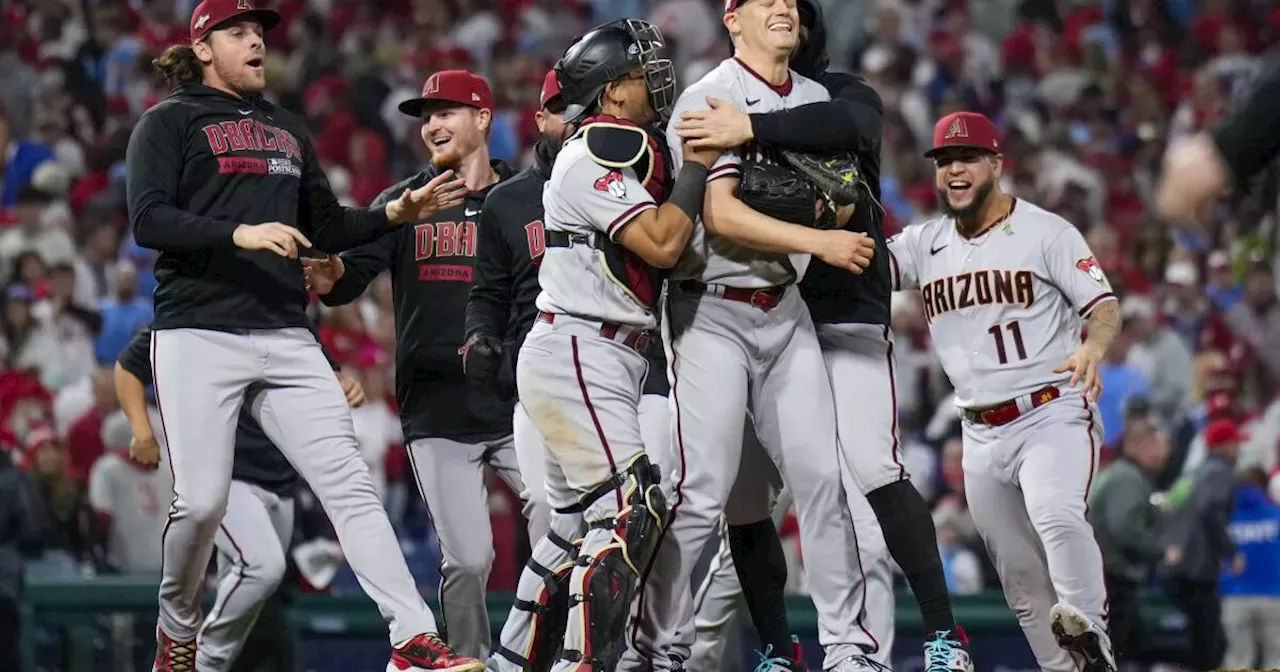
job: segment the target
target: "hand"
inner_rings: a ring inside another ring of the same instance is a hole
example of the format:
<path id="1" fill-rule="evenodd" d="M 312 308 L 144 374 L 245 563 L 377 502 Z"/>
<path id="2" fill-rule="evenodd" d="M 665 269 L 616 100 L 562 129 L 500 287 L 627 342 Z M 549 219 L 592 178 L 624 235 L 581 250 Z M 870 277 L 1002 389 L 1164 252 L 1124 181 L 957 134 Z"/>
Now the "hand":
<path id="1" fill-rule="evenodd" d="M 1231 568 L 1231 574 L 1234 576 L 1240 576 L 1245 571 L 1246 565 L 1245 555 L 1237 553 L 1232 559 Z"/>
<path id="2" fill-rule="evenodd" d="M 1201 217 L 1214 200 L 1224 194 L 1229 187 L 1230 175 L 1217 148 L 1209 135 L 1201 133 L 1194 136 L 1174 142 L 1165 153 L 1163 168 L 1155 199 L 1157 212 L 1160 217 L 1177 224 L 1196 224 L 1203 221 Z"/>
<path id="3" fill-rule="evenodd" d="M 1166 549 L 1164 558 L 1165 564 L 1171 567 L 1177 566 L 1180 562 L 1182 557 L 1181 550 L 1176 547 L 1170 547 Z"/>
<path id="4" fill-rule="evenodd" d="M 360 382 L 352 376 L 343 372 L 338 372 L 336 375 L 347 401 L 352 408 L 358 408 L 364 404 L 366 400 L 366 396 L 363 388 Z"/>
<path id="5" fill-rule="evenodd" d="M 454 171 L 446 170 L 418 189 L 406 189 L 397 200 L 389 202 L 386 206 L 386 213 L 389 220 L 394 223 L 414 222 L 429 219 L 437 213 L 461 205 L 464 201 L 469 191 L 463 179 L 455 177 Z"/>
<path id="6" fill-rule="evenodd" d="M 675 127 L 679 136 L 694 150 L 716 149 L 724 150 L 738 147 L 754 139 L 750 116 L 731 103 L 707 96 L 706 100 L 711 109 L 704 111 L 692 111 L 683 113 Z"/>
<path id="7" fill-rule="evenodd" d="M 812 252 L 829 265 L 849 271 L 860 275 L 870 264 L 875 251 L 875 241 L 864 233 L 842 230 L 822 231 L 822 243 Z"/>
<path id="8" fill-rule="evenodd" d="M 311 247 L 311 242 L 296 228 L 277 222 L 271 222 L 257 225 L 241 224 L 233 231 L 233 242 L 237 247 L 248 250 L 267 250 L 287 258 L 293 259 L 298 257 L 298 246 Z"/>
<path id="9" fill-rule="evenodd" d="M 1069 385 L 1074 388 L 1082 380 L 1084 384 L 1084 390 L 1089 401 L 1096 401 L 1102 393 L 1102 381 L 1098 369 L 1104 354 L 1096 347 L 1085 343 L 1062 364 L 1052 370 L 1056 373 L 1073 372 Z"/>
<path id="10" fill-rule="evenodd" d="M 159 467 L 159 443 L 153 434 L 135 434 L 131 441 L 129 452 L 129 459 L 136 463 L 153 470 Z"/>
<path id="11" fill-rule="evenodd" d="M 339 255 L 330 254 L 326 259 L 305 258 L 301 260 L 304 270 L 304 279 L 307 290 L 323 296 L 331 292 L 337 281 L 341 279 L 345 271 L 345 267 Z"/>
<path id="12" fill-rule="evenodd" d="M 501 363 L 503 349 L 501 342 L 495 337 L 476 333 L 472 335 L 468 340 L 458 351 L 463 360 L 464 375 L 473 383 L 488 384 L 495 376 Z"/>

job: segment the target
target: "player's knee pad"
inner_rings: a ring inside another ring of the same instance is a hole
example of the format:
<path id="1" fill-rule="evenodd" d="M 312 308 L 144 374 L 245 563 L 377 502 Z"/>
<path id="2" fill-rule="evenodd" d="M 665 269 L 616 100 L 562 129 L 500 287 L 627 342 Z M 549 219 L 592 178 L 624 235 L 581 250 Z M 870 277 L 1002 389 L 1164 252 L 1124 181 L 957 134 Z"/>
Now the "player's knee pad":
<path id="1" fill-rule="evenodd" d="M 616 516 L 595 520 L 586 520 L 589 528 L 610 530 L 610 539 L 605 545 L 580 555 L 576 562 L 585 572 L 581 600 L 585 645 L 583 651 L 564 651 L 561 657 L 574 662 L 586 662 L 595 670 L 613 670 L 626 647 L 624 632 L 640 578 L 655 554 L 668 520 L 667 504 L 659 486 L 660 473 L 645 456 L 640 456 L 624 471 L 585 498 L 581 505 L 585 507 L 600 497 L 618 490 L 622 492 L 623 506 Z"/>
<path id="2" fill-rule="evenodd" d="M 569 597 L 569 579 L 578 556 L 579 546 L 564 539 L 552 531 L 547 534 L 547 539 L 568 553 L 567 559 L 553 568 L 547 568 L 531 558 L 526 566 L 541 577 L 541 582 L 532 600 L 516 599 L 513 608 L 530 614 L 528 647 L 522 652 L 516 652 L 501 642 L 496 653 L 521 668 L 525 672 L 548 672 L 558 659 L 565 632 L 570 604 Z"/>

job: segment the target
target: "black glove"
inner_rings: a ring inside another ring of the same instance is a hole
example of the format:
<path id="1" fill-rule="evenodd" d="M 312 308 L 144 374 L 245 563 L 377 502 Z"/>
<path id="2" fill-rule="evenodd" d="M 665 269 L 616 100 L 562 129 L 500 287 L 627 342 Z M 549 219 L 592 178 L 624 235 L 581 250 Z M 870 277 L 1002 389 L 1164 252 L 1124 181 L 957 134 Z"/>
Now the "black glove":
<path id="1" fill-rule="evenodd" d="M 817 217 L 816 204 L 821 195 L 814 183 L 789 166 L 752 160 L 747 160 L 741 166 L 742 173 L 736 196 L 747 206 L 763 214 L 785 222 L 807 226 L 815 226 Z"/>
<path id="2" fill-rule="evenodd" d="M 502 365 L 502 358 L 503 348 L 500 340 L 491 336 L 479 334 L 473 334 L 459 350 L 463 360 L 464 375 L 470 382 L 489 386 Z"/>
<path id="3" fill-rule="evenodd" d="M 862 173 L 856 156 L 849 152 L 831 155 L 818 155 L 782 149 L 782 155 L 786 163 L 814 184 L 818 190 L 837 206 L 841 207 L 860 202 L 862 194 Z"/>

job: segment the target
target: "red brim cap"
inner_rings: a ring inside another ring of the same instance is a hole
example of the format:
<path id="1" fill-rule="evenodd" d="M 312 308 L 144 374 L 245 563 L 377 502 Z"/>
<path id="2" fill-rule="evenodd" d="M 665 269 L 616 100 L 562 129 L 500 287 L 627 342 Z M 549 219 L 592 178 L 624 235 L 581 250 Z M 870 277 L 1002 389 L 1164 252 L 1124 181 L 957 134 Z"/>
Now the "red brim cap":
<path id="1" fill-rule="evenodd" d="M 973 112 L 956 112 L 941 118 L 934 127 L 932 148 L 924 154 L 930 158 L 940 151 L 949 148 L 963 148 L 983 150 L 995 154 L 1001 153 L 998 131 L 992 121 L 984 115 Z"/>
<path id="2" fill-rule="evenodd" d="M 545 75 L 540 92 L 540 106 L 545 109 L 551 101 L 559 96 L 561 91 L 556 72 L 553 68 Z"/>
<path id="3" fill-rule="evenodd" d="M 193 11 L 190 24 L 190 37 L 193 42 L 202 39 L 215 29 L 231 20 L 243 17 L 258 21 L 265 30 L 270 30 L 280 23 L 281 16 L 273 10 L 256 8 L 250 0 L 204 0 Z"/>
<path id="4" fill-rule="evenodd" d="M 420 117 L 427 109 L 456 105 L 463 105 L 481 109 L 493 109 L 493 98 L 488 82 L 481 77 L 465 70 L 447 70 L 435 73 L 426 80 L 420 97 L 404 101 L 398 105 L 399 111 L 409 116 Z"/>
<path id="5" fill-rule="evenodd" d="M 742 4 L 742 0 L 724 0 L 724 13 L 726 14 L 734 11 Z"/>

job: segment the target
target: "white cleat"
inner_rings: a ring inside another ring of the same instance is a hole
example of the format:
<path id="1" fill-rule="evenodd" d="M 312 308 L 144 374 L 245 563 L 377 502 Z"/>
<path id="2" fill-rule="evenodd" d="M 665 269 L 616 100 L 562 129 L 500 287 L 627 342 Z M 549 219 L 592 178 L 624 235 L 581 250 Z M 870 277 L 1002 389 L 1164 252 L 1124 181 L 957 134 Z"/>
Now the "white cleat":
<path id="1" fill-rule="evenodd" d="M 1117 666 L 1112 652 L 1110 639 L 1105 630 L 1092 623 L 1084 613 L 1077 608 L 1061 601 L 1050 610 L 1051 627 L 1059 646 L 1083 662 L 1082 672 L 1116 672 Z"/>
<path id="2" fill-rule="evenodd" d="M 840 661 L 830 672 L 891 672 L 891 668 L 876 662 L 865 655 L 854 655 Z"/>

